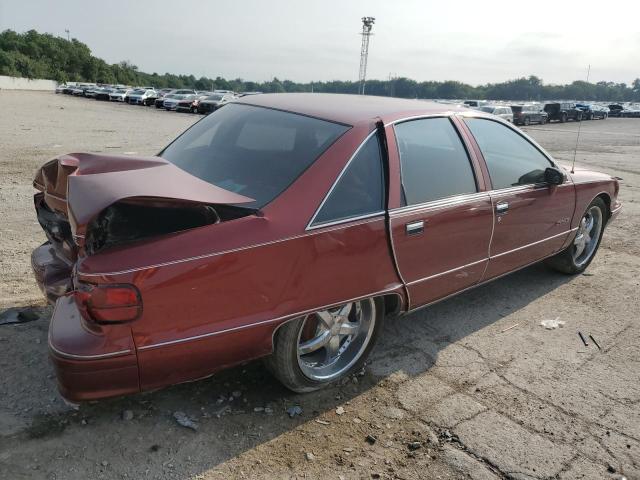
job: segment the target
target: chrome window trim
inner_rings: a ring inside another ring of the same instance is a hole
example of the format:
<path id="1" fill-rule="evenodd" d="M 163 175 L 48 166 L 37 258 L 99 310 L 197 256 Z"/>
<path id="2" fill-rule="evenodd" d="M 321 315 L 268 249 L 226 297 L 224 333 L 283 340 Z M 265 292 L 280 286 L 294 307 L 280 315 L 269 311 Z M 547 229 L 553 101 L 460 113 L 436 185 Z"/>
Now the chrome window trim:
<path id="1" fill-rule="evenodd" d="M 343 304 L 392 292 L 395 292 L 404 285 L 398 284 L 397 286 L 364 295 L 349 299 L 320 306 L 289 314 L 275 318 L 238 326 L 216 331 L 188 337 L 141 346 L 137 348 L 140 351 L 193 341 L 220 335 L 258 326 L 270 324 L 297 318 L 301 316 Z"/>
<path id="2" fill-rule="evenodd" d="M 344 166 L 328 191 L 325 195 L 322 201 L 314 213 L 307 225 L 305 231 L 317 228 L 321 228 L 322 224 L 314 224 L 315 219 L 332 193 L 352 162 L 365 145 L 373 136 L 377 134 L 378 130 L 376 129 L 369 133 L 365 139 L 360 144 L 351 156 Z M 349 217 L 328 222 L 323 222 L 326 227 L 328 223 L 335 224 L 348 222 L 372 214 L 364 214 L 353 217 Z M 377 215 L 379 213 L 373 212 Z"/>
<path id="3" fill-rule="evenodd" d="M 379 211 L 354 217 L 349 217 L 342 219 L 326 222 L 316 224 L 312 225 L 306 227 L 305 231 L 309 231 L 328 227 L 338 225 L 345 223 L 350 222 L 361 220 L 383 215 L 386 213 L 384 209 Z"/>
<path id="4" fill-rule="evenodd" d="M 397 217 L 423 210 L 428 210 L 448 207 L 466 203 L 468 202 L 485 198 L 490 198 L 490 195 L 488 191 L 481 191 L 483 192 L 478 192 L 460 195 L 457 195 L 427 202 L 399 207 L 389 210 L 389 214 Z"/>
<path id="5" fill-rule="evenodd" d="M 413 115 L 415 116 L 404 117 L 387 123 L 383 126 L 387 127 L 391 125 L 396 125 L 396 124 L 414 120 L 430 118 L 440 118 L 444 117 L 449 118 L 457 113 L 452 111 L 444 112 L 431 114 Z"/>

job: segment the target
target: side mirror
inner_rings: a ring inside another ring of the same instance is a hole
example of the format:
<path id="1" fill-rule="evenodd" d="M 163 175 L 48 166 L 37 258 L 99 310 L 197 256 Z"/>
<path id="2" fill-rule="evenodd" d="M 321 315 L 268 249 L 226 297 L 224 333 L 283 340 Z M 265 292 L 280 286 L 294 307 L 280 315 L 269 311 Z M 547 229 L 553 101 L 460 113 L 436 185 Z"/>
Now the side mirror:
<path id="1" fill-rule="evenodd" d="M 565 174 L 560 170 L 556 168 L 552 167 L 547 167 L 545 170 L 545 180 L 548 184 L 553 185 L 559 185 L 563 184 L 566 178 Z"/>

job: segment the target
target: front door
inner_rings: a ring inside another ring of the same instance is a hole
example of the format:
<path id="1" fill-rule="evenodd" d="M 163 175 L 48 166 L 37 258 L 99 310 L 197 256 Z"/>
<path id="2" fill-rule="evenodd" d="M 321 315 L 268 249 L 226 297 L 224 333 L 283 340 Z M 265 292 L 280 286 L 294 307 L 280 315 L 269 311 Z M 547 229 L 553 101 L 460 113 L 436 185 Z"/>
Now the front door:
<path id="1" fill-rule="evenodd" d="M 571 221 L 575 207 L 575 188 L 569 179 L 562 185 L 550 185 L 545 182 L 544 169 L 556 166 L 542 151 L 515 129 L 487 118 L 465 118 L 465 123 L 473 135 L 484 157 L 492 181 L 491 199 L 495 214 L 494 229 L 490 250 L 490 260 L 484 279 L 489 279 L 542 259 L 558 251 L 563 245 L 570 230 Z"/>
<path id="2" fill-rule="evenodd" d="M 473 285 L 481 279 L 488 262 L 489 244 L 493 222 L 492 200 L 487 192 L 479 191 L 478 171 L 474 167 L 458 132 L 450 118 L 440 117 L 411 120 L 396 124 L 394 128 L 400 163 L 402 206 L 389 211 L 393 249 L 400 274 L 407 288 L 410 309 L 427 304 Z"/>

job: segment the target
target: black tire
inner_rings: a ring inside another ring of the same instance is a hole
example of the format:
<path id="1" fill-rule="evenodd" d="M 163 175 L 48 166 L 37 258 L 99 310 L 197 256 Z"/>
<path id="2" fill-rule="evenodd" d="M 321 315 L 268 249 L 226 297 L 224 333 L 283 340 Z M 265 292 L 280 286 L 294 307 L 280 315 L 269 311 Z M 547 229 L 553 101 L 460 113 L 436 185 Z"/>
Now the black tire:
<path id="1" fill-rule="evenodd" d="M 524 121 L 524 125 L 527 126 L 529 126 L 531 122 L 529 117 L 525 117 Z"/>
<path id="2" fill-rule="evenodd" d="M 595 248 L 585 263 L 579 266 L 576 263 L 573 253 L 574 244 L 573 242 L 564 250 L 546 260 L 545 263 L 556 271 L 571 275 L 582 273 L 590 264 L 598 251 L 604 230 L 605 230 L 608 217 L 608 210 L 602 198 L 597 197 L 590 203 L 585 212 L 589 211 L 593 206 L 597 206 L 601 211 L 603 223 Z"/>
<path id="3" fill-rule="evenodd" d="M 384 319 L 384 302 L 382 298 L 373 299 L 375 310 L 373 331 L 364 350 L 358 359 L 350 368 L 331 380 L 321 381 L 310 378 L 304 374 L 298 362 L 298 343 L 300 336 L 300 332 L 304 325 L 305 316 L 286 323 L 278 329 L 274 336 L 273 354 L 264 359 L 265 366 L 286 388 L 298 393 L 306 393 L 321 389 L 344 378 L 353 372 L 361 369 L 372 349 L 383 327 Z"/>
<path id="4" fill-rule="evenodd" d="M 546 124 L 547 118 L 543 116 L 540 119 L 540 125 L 542 125 Z"/>
<path id="5" fill-rule="evenodd" d="M 565 113 L 563 113 L 560 118 L 560 122 L 562 123 L 566 123 L 567 121 L 567 114 Z"/>

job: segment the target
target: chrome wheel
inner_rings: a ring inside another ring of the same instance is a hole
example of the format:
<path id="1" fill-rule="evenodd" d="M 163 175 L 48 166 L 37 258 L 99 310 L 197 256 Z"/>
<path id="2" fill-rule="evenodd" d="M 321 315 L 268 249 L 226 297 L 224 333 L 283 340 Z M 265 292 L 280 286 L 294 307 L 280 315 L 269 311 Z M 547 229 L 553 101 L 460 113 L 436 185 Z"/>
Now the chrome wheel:
<path id="1" fill-rule="evenodd" d="M 320 381 L 327 381 L 338 377 L 352 367 L 365 352 L 375 328 L 376 306 L 373 299 L 367 299 L 314 313 L 306 316 L 302 327 L 299 332 L 297 350 L 298 364 L 304 375 L 310 379 Z"/>
<path id="2" fill-rule="evenodd" d="M 578 231 L 573 243 L 573 257 L 575 265 L 579 268 L 585 264 L 590 260 L 594 253 L 598 244 L 603 224 L 602 210 L 597 205 L 591 206 L 582 219 L 578 228 Z"/>

